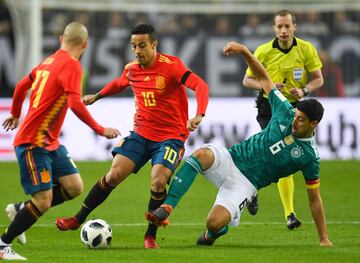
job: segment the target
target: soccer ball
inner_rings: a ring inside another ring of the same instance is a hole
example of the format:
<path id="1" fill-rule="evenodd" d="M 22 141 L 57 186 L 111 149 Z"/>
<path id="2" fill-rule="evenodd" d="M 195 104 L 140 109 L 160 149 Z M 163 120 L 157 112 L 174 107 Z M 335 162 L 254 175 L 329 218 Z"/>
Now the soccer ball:
<path id="1" fill-rule="evenodd" d="M 111 242 L 112 238 L 112 230 L 109 224 L 105 221 L 101 219 L 94 219 L 87 221 L 82 227 L 80 232 L 80 236 L 81 240 L 86 247 L 93 249 L 105 248 L 109 246 Z"/>

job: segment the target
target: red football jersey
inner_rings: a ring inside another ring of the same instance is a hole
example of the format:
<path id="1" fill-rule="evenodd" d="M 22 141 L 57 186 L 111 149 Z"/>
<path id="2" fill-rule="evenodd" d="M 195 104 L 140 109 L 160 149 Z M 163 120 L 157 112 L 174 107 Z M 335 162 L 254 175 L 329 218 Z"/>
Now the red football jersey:
<path id="1" fill-rule="evenodd" d="M 68 107 L 70 107 L 78 117 L 86 123 L 99 134 L 104 133 L 104 128 L 95 122 L 87 110 L 81 99 L 81 87 L 82 69 L 79 61 L 72 58 L 68 52 L 60 49 L 32 70 L 32 72 L 18 83 L 15 90 L 12 104 L 11 113 L 14 117 L 19 117 L 21 112 L 21 108 L 28 89 L 31 88 L 30 103 L 28 112 L 16 135 L 14 142 L 14 146 L 28 143 L 51 150 L 56 150 L 59 146 L 58 138 Z"/>
<path id="2" fill-rule="evenodd" d="M 176 139 L 185 141 L 189 134 L 186 124 L 188 119 L 188 100 L 185 89 L 185 85 L 195 91 L 198 105 L 197 114 L 205 114 L 208 101 L 208 88 L 205 82 L 199 77 L 188 69 L 179 58 L 176 57 L 158 53 L 155 62 L 148 68 L 142 68 L 137 61 L 127 64 L 121 76 L 104 87 L 99 93 L 103 96 L 108 96 L 119 92 L 129 86 L 132 86 L 135 100 L 136 111 L 134 119 L 134 131 L 143 137 L 155 141 L 162 141 L 170 139 Z"/>

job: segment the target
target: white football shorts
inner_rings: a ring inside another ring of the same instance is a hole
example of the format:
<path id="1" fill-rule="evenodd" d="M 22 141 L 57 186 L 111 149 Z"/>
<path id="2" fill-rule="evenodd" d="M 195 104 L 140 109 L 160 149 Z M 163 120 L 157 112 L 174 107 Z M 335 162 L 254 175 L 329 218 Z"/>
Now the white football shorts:
<path id="1" fill-rule="evenodd" d="M 208 148 L 215 154 L 215 160 L 212 166 L 207 170 L 202 172 L 203 176 L 213 183 L 219 190 L 215 201 L 214 205 L 220 205 L 226 208 L 231 213 L 231 220 L 230 225 L 235 226 L 239 225 L 241 213 L 246 206 L 247 201 L 250 201 L 257 193 L 255 186 L 247 179 L 235 165 L 229 152 L 225 147 L 212 144 L 207 144 L 202 147 L 204 148 Z"/>

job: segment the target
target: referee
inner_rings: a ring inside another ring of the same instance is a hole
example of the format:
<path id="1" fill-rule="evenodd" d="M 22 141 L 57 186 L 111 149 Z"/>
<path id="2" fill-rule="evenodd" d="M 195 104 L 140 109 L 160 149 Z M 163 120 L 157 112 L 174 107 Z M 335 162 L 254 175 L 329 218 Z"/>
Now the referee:
<path id="1" fill-rule="evenodd" d="M 271 79 L 275 84 L 277 89 L 295 106 L 297 102 L 310 93 L 315 91 L 323 85 L 323 77 L 321 71 L 322 64 L 320 60 L 317 52 L 313 44 L 298 38 L 294 36 L 296 29 L 295 15 L 289 10 L 280 10 L 274 16 L 273 28 L 276 35 L 276 38 L 259 46 L 256 50 L 254 54 L 265 67 Z M 279 179 L 278 188 L 284 210 L 287 227 L 291 230 L 300 226 L 301 222 L 295 215 L 293 200 L 294 186 L 293 175 Z M 245 87 L 254 89 L 259 91 L 256 101 L 256 106 L 258 109 L 257 120 L 262 130 L 266 127 L 272 115 L 267 96 L 263 91 L 261 86 L 248 67 L 242 83 Z M 256 196 L 248 205 L 248 209 L 251 214 L 256 215 L 258 208 L 258 199 Z M 311 78 L 308 82 L 308 74 Z"/>

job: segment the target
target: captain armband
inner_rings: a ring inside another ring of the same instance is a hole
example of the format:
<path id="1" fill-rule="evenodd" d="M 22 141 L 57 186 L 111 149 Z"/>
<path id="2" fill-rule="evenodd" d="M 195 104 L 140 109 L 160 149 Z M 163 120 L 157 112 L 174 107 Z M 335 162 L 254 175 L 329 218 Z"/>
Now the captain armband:
<path id="1" fill-rule="evenodd" d="M 306 180 L 305 185 L 307 189 L 315 189 L 320 187 L 320 179 L 318 178 L 319 179 L 311 180 Z"/>
<path id="2" fill-rule="evenodd" d="M 186 71 L 182 77 L 181 80 L 181 84 L 185 85 L 185 83 L 188 78 L 192 72 L 190 71 Z"/>

